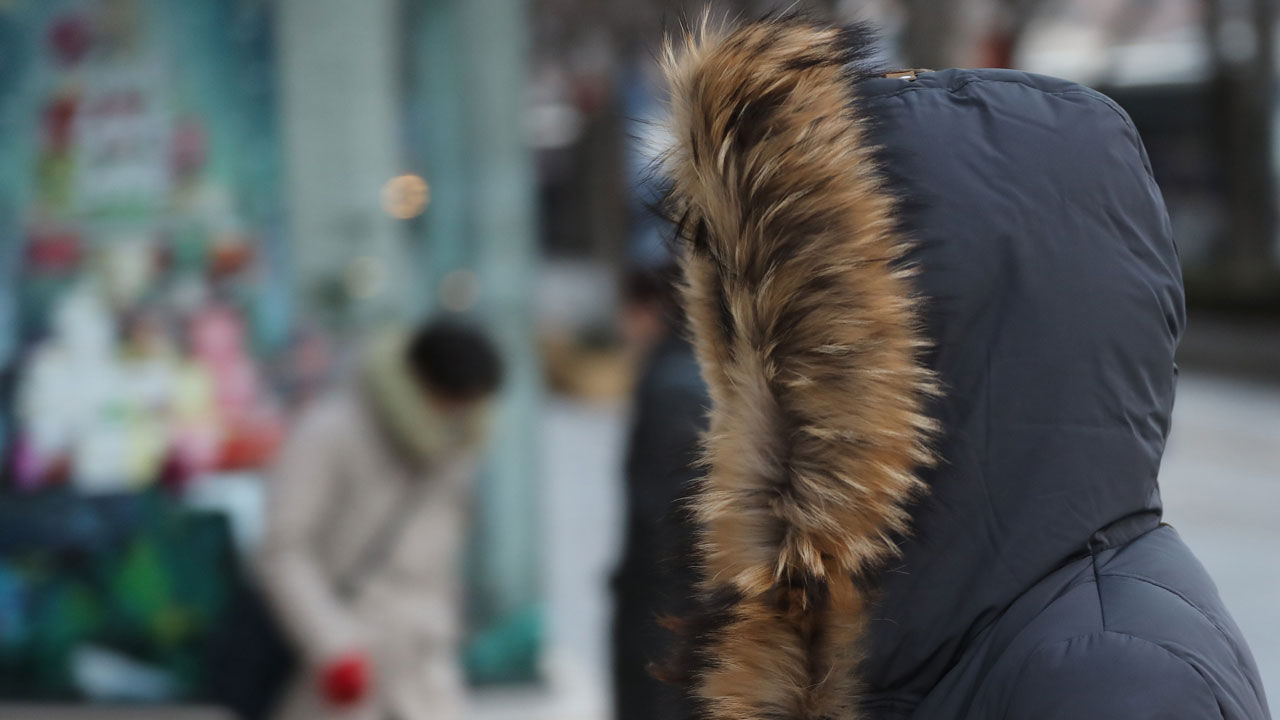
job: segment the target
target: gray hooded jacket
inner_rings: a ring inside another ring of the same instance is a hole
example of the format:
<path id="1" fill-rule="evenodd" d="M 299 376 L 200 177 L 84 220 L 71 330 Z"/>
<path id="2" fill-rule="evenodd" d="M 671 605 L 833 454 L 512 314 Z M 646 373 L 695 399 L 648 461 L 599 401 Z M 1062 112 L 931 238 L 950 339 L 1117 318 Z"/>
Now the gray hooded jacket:
<path id="1" fill-rule="evenodd" d="M 1133 720 L 1143 718 L 1259 720 L 1270 717 L 1254 660 L 1203 568 L 1162 517 L 1157 476 L 1175 398 L 1174 352 L 1185 322 L 1180 268 L 1165 209 L 1137 132 L 1123 110 L 1098 92 L 1061 80 L 1006 70 L 952 70 L 888 75 L 865 67 L 866 35 L 784 18 L 696 36 L 668 56 L 673 92 L 672 202 L 686 243 L 687 303 L 714 406 L 707 446 L 708 474 L 698 505 L 703 547 L 702 613 L 688 624 L 687 681 L 708 718 L 807 720 L 847 718 Z"/>

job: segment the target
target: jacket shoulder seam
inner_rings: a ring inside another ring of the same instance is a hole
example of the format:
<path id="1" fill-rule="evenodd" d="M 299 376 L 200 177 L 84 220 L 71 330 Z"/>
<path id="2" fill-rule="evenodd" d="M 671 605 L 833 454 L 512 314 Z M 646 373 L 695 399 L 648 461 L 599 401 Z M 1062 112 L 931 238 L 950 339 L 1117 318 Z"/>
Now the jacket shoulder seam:
<path id="1" fill-rule="evenodd" d="M 1101 576 L 1096 554 L 1090 557 L 1090 562 L 1093 573 L 1093 580 L 1098 602 L 1099 620 L 1103 631 L 1108 630 L 1106 610 L 1106 604 L 1103 596 L 1102 587 Z"/>
<path id="2" fill-rule="evenodd" d="M 1225 637 L 1230 638 L 1231 634 L 1219 623 L 1215 620 L 1203 609 L 1180 591 L 1154 579 L 1139 574 L 1124 572 L 1105 572 L 1099 574 L 1099 578 L 1116 578 L 1132 580 L 1153 586 L 1172 595 L 1194 610 L 1217 630 L 1221 634 Z"/>

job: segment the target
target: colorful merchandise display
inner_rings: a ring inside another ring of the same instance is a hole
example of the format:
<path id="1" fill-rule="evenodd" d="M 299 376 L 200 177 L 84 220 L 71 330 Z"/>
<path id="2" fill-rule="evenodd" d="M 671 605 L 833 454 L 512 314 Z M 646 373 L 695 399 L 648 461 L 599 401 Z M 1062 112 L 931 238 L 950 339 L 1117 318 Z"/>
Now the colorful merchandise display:
<path id="1" fill-rule="evenodd" d="M 285 399 L 272 377 L 274 357 L 285 354 L 286 318 L 269 306 L 284 270 L 271 260 L 281 256 L 270 17 L 266 2 L 243 1 L 49 0 L 0 5 L 0 37 L 13 42 L 22 61 L 0 72 L 0 119 L 13 130 L 0 139 L 1 183 L 17 201 L 14 214 L 0 213 L 13 322 L 5 328 L 8 352 L 0 518 L 0 698 L 159 701 L 201 699 L 210 693 L 214 631 L 242 579 L 230 529 L 238 520 L 187 499 L 216 497 L 220 477 L 260 473 L 283 436 Z"/>

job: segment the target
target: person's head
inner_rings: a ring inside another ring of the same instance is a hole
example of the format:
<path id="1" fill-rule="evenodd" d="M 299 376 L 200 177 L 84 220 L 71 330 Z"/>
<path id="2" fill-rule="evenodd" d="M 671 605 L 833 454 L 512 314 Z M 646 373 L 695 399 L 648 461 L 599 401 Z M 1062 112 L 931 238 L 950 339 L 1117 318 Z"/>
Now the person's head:
<path id="1" fill-rule="evenodd" d="M 502 364 L 496 349 L 487 337 L 475 329 L 451 321 L 433 321 L 418 328 L 408 340 L 407 361 L 412 374 L 431 398 L 445 405 L 464 406 L 478 403 L 490 398 L 497 390 L 502 380 Z"/>
<path id="2" fill-rule="evenodd" d="M 630 271 L 625 278 L 622 290 L 622 306 L 621 319 L 624 337 L 629 345 L 640 348 L 648 347 L 667 333 L 677 328 L 680 322 L 679 302 L 677 295 L 678 270 L 673 263 L 662 267 L 635 269 Z"/>

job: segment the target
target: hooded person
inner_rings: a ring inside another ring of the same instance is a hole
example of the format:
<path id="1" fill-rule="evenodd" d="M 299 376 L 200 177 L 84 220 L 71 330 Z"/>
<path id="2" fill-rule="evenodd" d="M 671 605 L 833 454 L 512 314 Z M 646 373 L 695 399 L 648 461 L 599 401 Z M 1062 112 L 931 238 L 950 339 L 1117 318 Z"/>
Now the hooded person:
<path id="1" fill-rule="evenodd" d="M 458 661 L 463 591 L 459 564 L 466 527 L 470 481 L 486 431 L 490 400 L 500 380 L 499 357 L 486 338 L 467 328 L 437 321 L 411 335 L 387 331 L 372 342 L 351 382 L 317 401 L 303 413 L 277 461 L 271 480 L 259 570 L 264 589 L 301 662 L 275 716 L 284 720 L 454 720 L 463 716 L 464 685 Z"/>
<path id="2" fill-rule="evenodd" d="M 670 203 L 683 249 L 684 298 L 713 407 L 705 449 L 706 474 L 693 505 L 700 533 L 698 611 L 680 624 L 688 643 L 669 671 L 686 684 L 704 717 L 717 720 L 1008 719 L 1268 718 L 1265 697 L 1249 650 L 1204 570 L 1162 516 L 1157 474 L 1175 397 L 1174 353 L 1185 319 L 1178 257 L 1163 203 L 1138 136 L 1128 116 L 1107 97 L 1071 82 L 1009 70 L 882 71 L 871 67 L 867 30 L 826 27 L 788 16 L 717 32 L 704 26 L 667 50 L 666 68 L 671 90 Z"/>
<path id="3" fill-rule="evenodd" d="M 689 716 L 688 702 L 677 689 L 654 678 L 649 668 L 671 653 L 672 637 L 658 619 L 686 612 L 694 580 L 692 569 L 682 560 L 690 555 L 693 541 L 686 505 L 690 488 L 697 475 L 696 463 L 700 439 L 706 428 L 707 393 L 676 302 L 675 268 L 670 264 L 632 272 L 624 294 L 623 325 L 632 343 L 643 348 L 633 400 L 633 416 L 626 449 L 624 473 L 625 522 L 620 560 L 612 578 L 614 612 L 611 632 L 614 720 L 682 720 Z"/>

